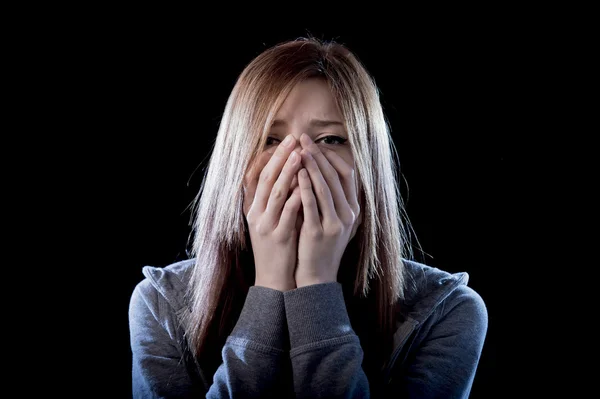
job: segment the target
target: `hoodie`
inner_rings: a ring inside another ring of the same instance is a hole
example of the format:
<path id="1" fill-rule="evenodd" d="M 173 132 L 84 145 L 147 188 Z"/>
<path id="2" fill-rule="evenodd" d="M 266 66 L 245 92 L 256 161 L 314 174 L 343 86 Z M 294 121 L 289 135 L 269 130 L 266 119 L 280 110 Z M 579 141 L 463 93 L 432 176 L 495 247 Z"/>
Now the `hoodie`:
<path id="1" fill-rule="evenodd" d="M 257 286 L 250 287 L 240 315 L 222 350 L 222 362 L 214 375 L 207 375 L 187 349 L 181 322 L 183 314 L 189 311 L 185 296 L 195 258 L 163 267 L 146 266 L 142 270 L 145 277 L 135 288 L 130 301 L 129 316 L 132 357 L 132 389 L 134 398 L 232 398 L 236 397 L 363 398 L 376 397 L 362 368 L 363 352 L 359 338 L 352 328 L 345 303 L 341 284 L 336 282 L 312 285 L 284 292 Z M 487 309 L 480 295 L 468 286 L 468 273 L 453 274 L 413 261 L 404 261 L 407 274 L 415 289 L 408 291 L 398 305 L 398 319 L 388 364 L 383 373 L 382 386 L 376 390 L 378 397 L 411 398 L 468 398 L 487 332 Z"/>

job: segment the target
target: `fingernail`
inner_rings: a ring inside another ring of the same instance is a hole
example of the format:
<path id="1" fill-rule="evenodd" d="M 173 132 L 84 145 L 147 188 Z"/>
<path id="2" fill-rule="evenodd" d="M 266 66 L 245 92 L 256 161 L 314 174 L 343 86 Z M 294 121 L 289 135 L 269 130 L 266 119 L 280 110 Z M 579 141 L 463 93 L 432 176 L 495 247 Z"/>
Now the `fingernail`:
<path id="1" fill-rule="evenodd" d="M 281 143 L 285 146 L 290 146 L 292 142 L 292 137 L 293 136 L 289 135 L 284 139 L 285 140 Z"/>
<path id="2" fill-rule="evenodd" d="M 301 137 L 301 142 L 302 140 L 303 144 L 308 145 L 310 144 L 312 140 L 310 138 L 306 133 L 303 133 Z"/>

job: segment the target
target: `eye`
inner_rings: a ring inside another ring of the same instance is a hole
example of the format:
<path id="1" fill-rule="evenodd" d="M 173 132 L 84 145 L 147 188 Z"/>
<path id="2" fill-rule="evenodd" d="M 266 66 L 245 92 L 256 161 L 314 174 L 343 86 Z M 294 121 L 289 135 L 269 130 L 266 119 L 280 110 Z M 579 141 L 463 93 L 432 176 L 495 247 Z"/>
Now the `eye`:
<path id="1" fill-rule="evenodd" d="M 324 144 L 333 145 L 341 145 L 348 141 L 347 140 L 347 139 L 337 136 L 330 135 L 317 140 L 316 142 L 322 141 L 323 139 L 324 143 Z M 329 140 L 331 142 L 325 142 L 325 140 Z"/>
<path id="2" fill-rule="evenodd" d="M 273 141 L 273 140 L 278 141 L 279 141 L 279 140 L 272 137 L 268 137 L 266 141 L 266 146 L 268 146 L 274 144 Z"/>
<path id="3" fill-rule="evenodd" d="M 316 140 L 316 143 L 321 142 L 328 145 L 341 145 L 347 142 L 349 140 L 342 137 L 331 135 L 329 135 Z M 265 145 L 269 146 L 277 143 L 274 142 L 280 142 L 280 140 L 270 136 L 268 136 Z"/>

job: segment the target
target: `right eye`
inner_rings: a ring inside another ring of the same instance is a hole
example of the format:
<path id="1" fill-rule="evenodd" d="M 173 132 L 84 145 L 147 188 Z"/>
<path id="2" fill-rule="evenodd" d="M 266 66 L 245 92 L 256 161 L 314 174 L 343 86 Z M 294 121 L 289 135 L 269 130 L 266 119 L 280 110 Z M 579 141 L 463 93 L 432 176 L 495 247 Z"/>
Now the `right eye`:
<path id="1" fill-rule="evenodd" d="M 272 137 L 268 137 L 266 141 L 266 145 L 269 146 L 274 144 L 273 140 L 274 141 L 280 141 L 277 139 Z"/>

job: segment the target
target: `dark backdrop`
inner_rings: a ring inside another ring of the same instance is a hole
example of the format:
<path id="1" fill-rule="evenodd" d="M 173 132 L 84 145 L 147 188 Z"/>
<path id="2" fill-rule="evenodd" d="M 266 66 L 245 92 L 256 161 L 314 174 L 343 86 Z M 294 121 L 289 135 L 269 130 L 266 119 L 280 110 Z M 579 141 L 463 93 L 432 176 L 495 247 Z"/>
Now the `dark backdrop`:
<path id="1" fill-rule="evenodd" d="M 414 250 L 417 260 L 451 272 L 468 271 L 471 287 L 480 293 L 489 308 L 489 330 L 471 397 L 492 397 L 507 388 L 505 379 L 514 377 L 515 369 L 528 367 L 513 359 L 524 354 L 515 348 L 518 289 L 511 285 L 514 271 L 522 267 L 512 251 L 520 231 L 516 215 L 523 182 L 520 166 L 525 128 L 519 122 L 526 109 L 532 86 L 524 84 L 534 72 L 535 48 L 532 37 L 493 20 L 414 24 L 409 29 L 388 24 L 385 28 L 374 29 L 350 23 L 342 27 L 324 24 L 232 24 L 211 27 L 186 19 L 162 18 L 158 11 L 149 18 L 130 15 L 125 21 L 100 23 L 79 42 L 83 56 L 77 63 L 82 85 L 75 84 L 75 93 L 85 93 L 76 108 L 78 117 L 87 123 L 85 150 L 78 156 L 92 165 L 81 182 L 90 195 L 90 210 L 97 216 L 101 231 L 92 233 L 96 240 L 90 248 L 93 260 L 99 263 L 95 277 L 103 283 L 102 315 L 93 328 L 102 336 L 104 355 L 113 360 L 102 369 L 111 386 L 129 395 L 131 359 L 127 314 L 129 297 L 135 285 L 142 279 L 141 268 L 145 265 L 163 266 L 186 257 L 190 217 L 189 206 L 197 192 L 228 95 L 243 67 L 262 50 L 283 40 L 311 34 L 322 39 L 336 39 L 354 51 L 375 78 L 401 162 L 402 188 L 408 214 L 423 251 Z"/>

